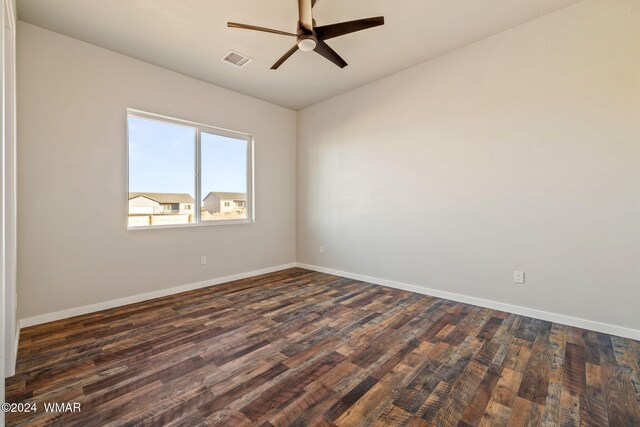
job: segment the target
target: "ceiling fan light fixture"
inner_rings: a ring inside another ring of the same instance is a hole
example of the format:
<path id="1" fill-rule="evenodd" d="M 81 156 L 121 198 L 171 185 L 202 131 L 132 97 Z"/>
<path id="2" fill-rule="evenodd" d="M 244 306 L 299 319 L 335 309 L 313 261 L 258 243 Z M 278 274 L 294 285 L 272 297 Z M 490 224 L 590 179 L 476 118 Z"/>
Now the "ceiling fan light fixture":
<path id="1" fill-rule="evenodd" d="M 316 40 L 312 38 L 305 38 L 298 41 L 298 45 L 299 49 L 306 52 L 311 51 L 312 51 L 316 48 L 317 44 Z"/>

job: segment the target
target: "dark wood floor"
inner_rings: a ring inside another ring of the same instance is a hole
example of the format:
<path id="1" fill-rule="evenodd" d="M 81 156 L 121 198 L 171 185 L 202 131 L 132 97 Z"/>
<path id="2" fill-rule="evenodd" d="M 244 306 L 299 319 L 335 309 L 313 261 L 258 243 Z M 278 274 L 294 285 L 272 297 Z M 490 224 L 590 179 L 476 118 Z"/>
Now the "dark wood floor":
<path id="1" fill-rule="evenodd" d="M 369 425 L 451 426 L 590 425 L 640 426 L 640 342 L 300 269 L 289 270 L 24 329 L 21 335 L 17 375 L 7 381 L 8 402 L 36 402 L 40 405 L 36 414 L 8 414 L 8 425 L 165 425 L 180 426 L 211 425 L 241 426 L 246 425 L 352 426 Z M 81 402 L 81 413 L 47 413 L 42 410 L 42 402 Z"/>

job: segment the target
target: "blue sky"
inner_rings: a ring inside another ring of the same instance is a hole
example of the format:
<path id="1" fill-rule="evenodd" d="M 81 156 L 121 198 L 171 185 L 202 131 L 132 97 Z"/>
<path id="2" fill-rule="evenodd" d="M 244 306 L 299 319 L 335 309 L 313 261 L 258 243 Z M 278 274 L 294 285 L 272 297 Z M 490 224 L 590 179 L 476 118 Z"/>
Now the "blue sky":
<path id="1" fill-rule="evenodd" d="M 188 193 L 195 196 L 195 129 L 188 127 L 129 116 L 129 192 L 140 192 Z M 211 191 L 238 192 L 246 192 L 246 141 L 210 134 L 203 133 L 201 153 L 202 161 L 202 198 Z"/>

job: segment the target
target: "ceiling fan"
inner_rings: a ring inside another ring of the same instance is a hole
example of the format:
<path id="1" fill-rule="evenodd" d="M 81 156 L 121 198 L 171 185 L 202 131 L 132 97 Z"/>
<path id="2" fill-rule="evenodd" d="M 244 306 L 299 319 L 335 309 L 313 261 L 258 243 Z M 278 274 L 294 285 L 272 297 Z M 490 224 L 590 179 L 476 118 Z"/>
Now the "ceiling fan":
<path id="1" fill-rule="evenodd" d="M 325 41 L 329 39 L 374 27 L 384 25 L 384 16 L 356 20 L 323 26 L 316 26 L 316 22 L 313 18 L 312 9 L 317 0 L 298 0 L 299 13 L 298 30 L 296 34 L 288 32 L 250 25 L 243 24 L 232 22 L 228 22 L 228 27 L 246 29 L 259 31 L 288 36 L 297 37 L 297 43 L 274 64 L 271 69 L 276 70 L 290 57 L 298 50 L 307 51 L 314 51 L 321 55 L 341 68 L 348 66 L 347 62 L 336 53 Z"/>

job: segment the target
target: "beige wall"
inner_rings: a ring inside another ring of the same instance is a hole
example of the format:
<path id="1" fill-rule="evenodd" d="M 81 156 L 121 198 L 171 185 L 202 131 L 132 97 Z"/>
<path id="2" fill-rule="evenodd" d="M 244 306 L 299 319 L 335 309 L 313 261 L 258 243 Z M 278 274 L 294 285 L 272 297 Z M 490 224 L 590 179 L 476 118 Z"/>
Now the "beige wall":
<path id="1" fill-rule="evenodd" d="M 19 316 L 23 318 L 290 262 L 296 259 L 296 185 L 297 181 L 297 260 L 302 262 L 601 322 L 640 329 L 637 302 L 640 298 L 640 167 L 640 11 L 635 0 L 589 0 L 299 112 L 296 182 L 296 113 L 23 23 L 19 27 L 19 177 Z M 256 138 L 257 224 L 127 232 L 125 112 L 127 106 L 254 134 Z M 526 271 L 526 286 L 512 283 L 513 269 Z M 200 254 L 208 256 L 208 266 L 199 266 Z"/>
<path id="2" fill-rule="evenodd" d="M 299 112 L 298 120 L 298 199 L 297 258 L 301 262 L 632 328 L 640 329 L 640 77 L 640 6 L 635 0 L 588 0 Z M 513 284 L 513 270 L 525 270 L 527 285 Z"/>
<path id="3" fill-rule="evenodd" d="M 283 264 L 295 261 L 295 160 L 296 116 L 295 112 L 224 89 L 21 22 L 18 33 L 18 122 L 19 150 L 18 154 L 19 234 L 18 260 L 19 316 L 23 318 Z M 126 139 L 126 107 L 185 119 L 252 134 L 255 138 L 256 224 L 232 225 L 140 231 L 127 231 Z M 208 265 L 200 266 L 200 255 L 208 256 Z"/>

